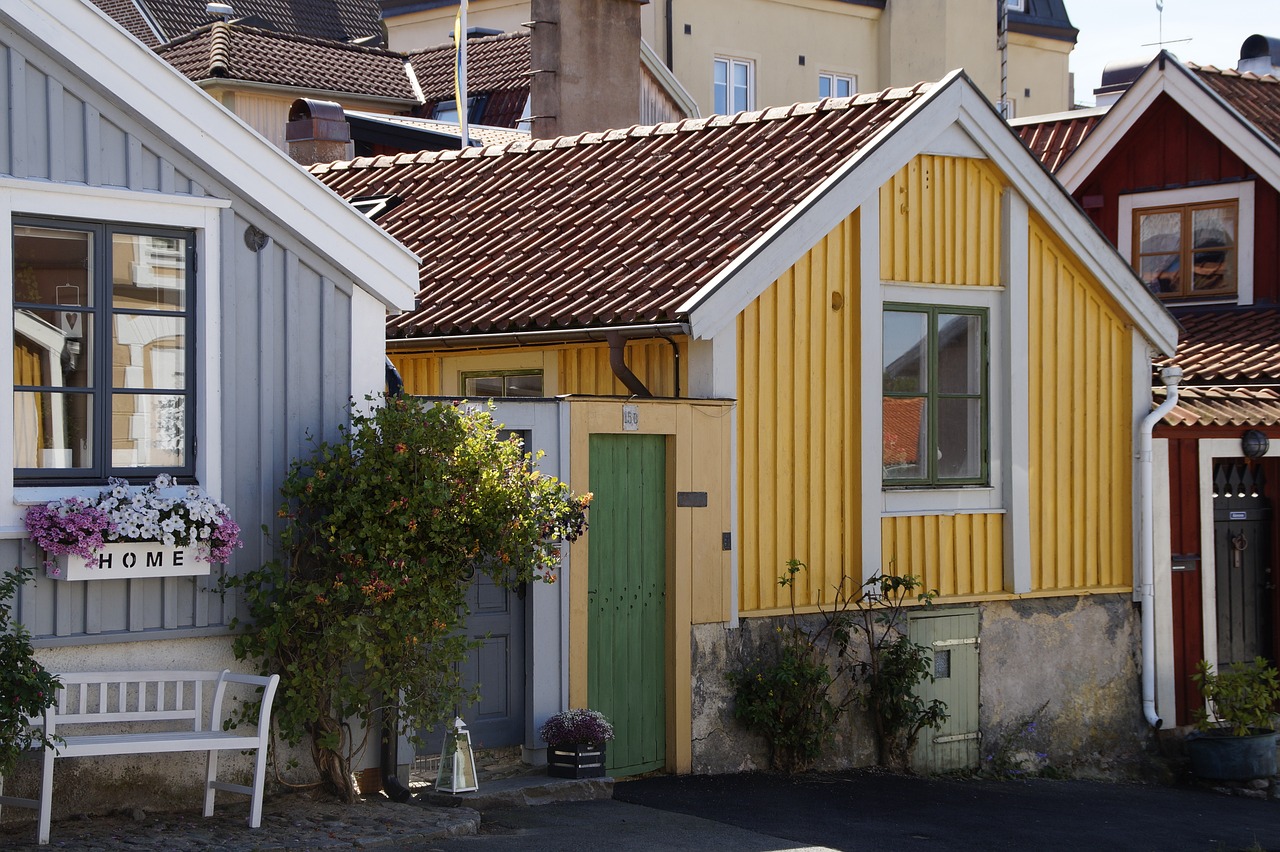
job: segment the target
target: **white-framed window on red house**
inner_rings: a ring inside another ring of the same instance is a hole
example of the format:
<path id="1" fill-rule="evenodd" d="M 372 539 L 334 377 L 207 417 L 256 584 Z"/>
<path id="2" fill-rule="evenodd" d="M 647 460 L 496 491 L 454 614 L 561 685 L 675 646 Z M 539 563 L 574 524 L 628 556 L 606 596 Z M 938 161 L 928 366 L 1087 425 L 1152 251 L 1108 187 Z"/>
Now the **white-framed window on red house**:
<path id="1" fill-rule="evenodd" d="M 1134 237 L 1132 263 L 1146 286 L 1160 298 L 1168 300 L 1233 297 L 1238 290 L 1240 222 L 1239 205 L 1235 199 L 1133 209 L 1132 230 Z"/>

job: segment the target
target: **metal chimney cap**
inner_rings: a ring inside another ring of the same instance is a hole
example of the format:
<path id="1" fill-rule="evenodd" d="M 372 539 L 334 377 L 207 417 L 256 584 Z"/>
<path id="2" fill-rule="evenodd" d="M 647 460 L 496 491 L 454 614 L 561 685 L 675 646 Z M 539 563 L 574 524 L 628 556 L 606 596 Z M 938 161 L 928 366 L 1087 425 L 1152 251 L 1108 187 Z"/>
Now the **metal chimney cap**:
<path id="1" fill-rule="evenodd" d="M 221 2 L 208 2 L 206 5 L 206 14 L 210 16 L 219 17 L 227 19 L 233 16 L 234 12 L 233 8 L 230 4 Z"/>

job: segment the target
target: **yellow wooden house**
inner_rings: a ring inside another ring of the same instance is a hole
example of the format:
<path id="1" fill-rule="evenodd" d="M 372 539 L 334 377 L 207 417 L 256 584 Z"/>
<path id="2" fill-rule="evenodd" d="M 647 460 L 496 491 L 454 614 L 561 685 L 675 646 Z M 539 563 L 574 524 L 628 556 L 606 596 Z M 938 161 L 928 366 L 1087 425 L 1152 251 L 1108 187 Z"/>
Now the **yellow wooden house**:
<path id="1" fill-rule="evenodd" d="M 1139 423 L 1150 409 L 1150 363 L 1175 349 L 1178 326 L 965 76 L 955 71 L 940 82 L 811 104 L 455 153 L 402 155 L 313 168 L 319 178 L 348 199 L 396 198 L 379 223 L 424 258 L 417 307 L 388 322 L 388 350 L 412 394 L 556 400 L 561 467 L 575 489 L 595 491 L 590 531 L 570 552 L 557 640 L 565 650 L 558 695 L 565 707 L 587 704 L 627 714 L 639 745 L 623 742 L 613 770 L 723 771 L 760 765 L 759 751 L 731 721 L 724 673 L 754 636 L 790 609 L 777 580 L 789 558 L 808 563 L 796 601 L 802 611 L 830 603 L 834 587 L 884 572 L 918 575 L 941 594 L 936 607 L 911 619 L 910 635 L 934 648 L 939 680 L 930 687 L 952 707 L 948 727 L 925 738 L 916 758 L 923 769 L 965 766 L 1038 719 L 1036 753 L 1061 766 L 1134 757 L 1142 747 L 1135 584 Z M 869 761 L 856 733 L 841 739 L 832 766 Z"/>

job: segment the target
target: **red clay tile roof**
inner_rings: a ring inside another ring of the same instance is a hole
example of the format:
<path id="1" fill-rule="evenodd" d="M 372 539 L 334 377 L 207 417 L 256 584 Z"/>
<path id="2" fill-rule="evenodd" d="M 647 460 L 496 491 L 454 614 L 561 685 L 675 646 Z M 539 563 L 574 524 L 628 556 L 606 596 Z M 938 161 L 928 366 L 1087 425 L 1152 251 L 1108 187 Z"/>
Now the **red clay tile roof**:
<path id="1" fill-rule="evenodd" d="M 1062 113 L 1010 122 L 1023 141 L 1050 172 L 1056 172 L 1078 147 L 1106 113 L 1106 108 L 1074 111 L 1080 114 Z"/>
<path id="2" fill-rule="evenodd" d="M 1225 426 L 1268 426 L 1280 424 L 1280 391 L 1274 387 L 1194 387 L 1180 388 L 1178 401 L 1162 422 L 1170 426 L 1208 425 Z M 1155 389 L 1155 400 L 1157 404 L 1166 398 L 1164 387 Z"/>
<path id="3" fill-rule="evenodd" d="M 884 137 L 894 121 L 931 89 L 928 83 L 916 87 L 767 110 L 459 152 L 422 153 L 315 166 L 312 173 L 345 198 L 393 193 L 406 200 L 377 221 L 423 259 L 417 308 L 387 322 L 391 339 L 446 334 L 608 326 L 682 320 L 678 307 L 853 156 Z"/>
<path id="4" fill-rule="evenodd" d="M 488 98 L 482 114 L 477 120 L 494 127 L 515 127 L 522 116 L 530 89 L 530 35 L 526 32 L 515 32 L 495 36 L 470 39 L 467 46 L 468 88 L 470 95 L 486 94 Z M 423 94 L 424 102 L 421 114 L 430 115 L 437 104 L 454 100 L 455 52 L 451 42 L 415 53 L 410 60 Z"/>
<path id="5" fill-rule="evenodd" d="M 394 99 L 416 103 L 418 99 L 406 70 L 404 55 L 386 50 L 293 35 L 287 35 L 241 25 L 218 22 L 157 48 L 157 53 L 187 77 L 194 80 L 219 78 Z"/>
<path id="6" fill-rule="evenodd" d="M 379 0 L 231 0 L 235 20 L 283 33 L 337 41 L 373 40 L 372 44 L 382 43 L 381 14 Z M 136 0 L 136 4 L 148 12 L 161 31 L 162 41 L 175 40 L 209 24 L 212 18 L 205 11 L 207 0 Z M 125 0 L 105 0 L 100 5 L 114 17 L 114 12 L 108 6 L 127 12 Z"/>
<path id="7" fill-rule="evenodd" d="M 1233 70 L 1220 70 L 1213 66 L 1200 66 L 1186 62 L 1187 67 L 1212 90 L 1225 100 L 1275 144 L 1280 144 L 1280 79 L 1272 75 L 1259 76 L 1251 72 L 1242 74 Z"/>
<path id="8" fill-rule="evenodd" d="M 1183 368 L 1183 385 L 1275 384 L 1280 378 L 1280 308 L 1268 308 L 1210 311 L 1179 314 L 1178 318 L 1184 329 L 1176 356 L 1163 364 L 1173 363 Z"/>
<path id="9" fill-rule="evenodd" d="M 148 47 L 154 48 L 161 42 L 155 30 L 148 22 L 134 0 L 93 0 L 94 4 L 123 28 Z"/>

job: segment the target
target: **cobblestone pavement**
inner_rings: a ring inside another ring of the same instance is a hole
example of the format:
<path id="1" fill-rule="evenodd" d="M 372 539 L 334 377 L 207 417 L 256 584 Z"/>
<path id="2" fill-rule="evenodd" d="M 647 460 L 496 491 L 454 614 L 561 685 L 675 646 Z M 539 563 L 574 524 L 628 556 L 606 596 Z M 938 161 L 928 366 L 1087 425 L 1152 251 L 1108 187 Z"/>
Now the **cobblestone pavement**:
<path id="1" fill-rule="evenodd" d="M 260 829 L 247 827 L 247 803 L 219 803 L 214 815 L 205 820 L 196 809 L 164 814 L 132 813 L 54 821 L 49 846 L 36 846 L 34 811 L 26 811 L 32 818 L 5 822 L 0 828 L 0 848 L 10 852 L 43 849 L 92 850 L 96 852 L 169 852 L 179 850 L 224 850 L 228 852 L 268 852 L 272 850 L 317 850 L 414 846 L 430 841 L 475 833 L 481 817 L 477 811 L 464 807 L 436 807 L 413 804 L 395 804 L 375 795 L 350 807 L 310 793 L 280 794 L 266 800 Z"/>

